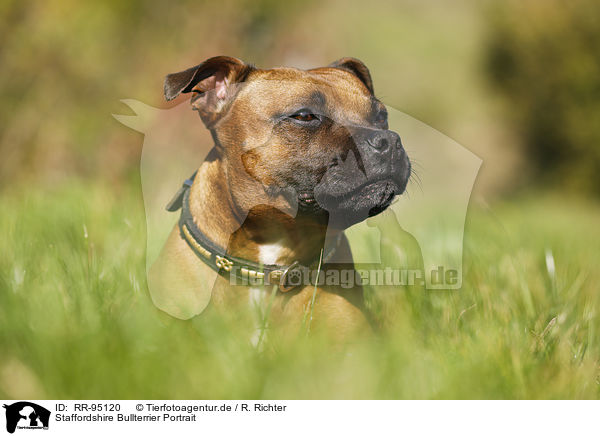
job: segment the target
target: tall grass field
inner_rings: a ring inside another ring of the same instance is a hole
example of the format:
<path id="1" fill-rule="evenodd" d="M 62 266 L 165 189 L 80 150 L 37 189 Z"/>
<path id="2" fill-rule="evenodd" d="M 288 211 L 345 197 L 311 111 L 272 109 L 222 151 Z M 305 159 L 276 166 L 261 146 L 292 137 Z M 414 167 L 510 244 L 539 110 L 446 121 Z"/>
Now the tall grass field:
<path id="1" fill-rule="evenodd" d="M 600 399 L 600 227 L 600 206 L 574 198 L 525 194 L 515 199 L 488 205 L 474 200 L 469 208 L 465 230 L 462 290 L 413 292 L 399 288 L 380 296 L 376 288 L 367 290 L 371 311 L 382 327 L 372 335 L 340 346 L 321 336 L 300 335 L 283 343 L 254 348 L 240 325 L 223 320 L 210 311 L 185 322 L 161 313 L 151 302 L 146 285 L 145 270 L 146 228 L 139 182 L 117 188 L 105 182 L 78 181 L 53 187 L 23 185 L 1 191 L 0 227 L 0 398 L 112 399 L 155 398 L 202 399 Z"/>

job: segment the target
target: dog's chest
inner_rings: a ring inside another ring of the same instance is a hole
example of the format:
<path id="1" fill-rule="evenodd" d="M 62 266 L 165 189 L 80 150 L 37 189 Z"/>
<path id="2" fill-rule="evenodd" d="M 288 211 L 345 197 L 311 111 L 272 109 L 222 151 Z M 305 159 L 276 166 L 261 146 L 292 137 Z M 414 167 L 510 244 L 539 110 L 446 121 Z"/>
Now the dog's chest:
<path id="1" fill-rule="evenodd" d="M 283 241 L 278 241 L 271 244 L 263 244 L 259 246 L 259 262 L 264 265 L 269 265 L 276 264 L 283 254 L 284 248 Z M 251 307 L 261 311 L 266 303 L 268 290 L 264 287 L 251 287 L 249 290 L 249 302 Z"/>

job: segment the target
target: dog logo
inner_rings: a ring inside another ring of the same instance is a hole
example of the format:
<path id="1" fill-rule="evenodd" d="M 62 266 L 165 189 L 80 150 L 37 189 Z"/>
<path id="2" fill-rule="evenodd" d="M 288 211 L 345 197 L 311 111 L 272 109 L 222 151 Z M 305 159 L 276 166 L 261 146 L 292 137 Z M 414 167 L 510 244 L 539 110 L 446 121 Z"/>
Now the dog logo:
<path id="1" fill-rule="evenodd" d="M 2 405 L 6 410 L 6 428 L 9 433 L 14 433 L 16 429 L 48 429 L 51 412 L 43 407 L 31 402 L 21 401 L 8 405 Z"/>

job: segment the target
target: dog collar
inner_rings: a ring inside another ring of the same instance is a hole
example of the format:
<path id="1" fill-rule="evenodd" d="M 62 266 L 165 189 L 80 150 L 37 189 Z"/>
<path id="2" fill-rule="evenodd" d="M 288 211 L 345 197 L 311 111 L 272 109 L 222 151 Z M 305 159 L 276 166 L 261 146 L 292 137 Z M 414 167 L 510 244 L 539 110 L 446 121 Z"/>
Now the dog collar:
<path id="1" fill-rule="evenodd" d="M 190 178 L 186 180 L 166 207 L 166 211 L 173 212 L 182 209 L 178 224 L 181 236 L 199 259 L 222 276 L 232 278 L 232 276 L 244 284 L 259 285 L 278 285 L 280 291 L 287 292 L 303 283 L 298 279 L 298 274 L 305 270 L 311 270 L 296 261 L 289 265 L 268 264 L 264 265 L 240 258 L 231 256 L 222 248 L 213 243 L 198 227 L 195 223 L 189 207 L 189 201 L 190 189 L 196 175 L 196 171 Z M 324 254 L 322 259 L 318 258 L 310 265 L 328 262 L 332 257 L 339 245 L 341 237 L 340 232 L 333 247 Z M 290 280 L 293 276 L 296 280 Z"/>

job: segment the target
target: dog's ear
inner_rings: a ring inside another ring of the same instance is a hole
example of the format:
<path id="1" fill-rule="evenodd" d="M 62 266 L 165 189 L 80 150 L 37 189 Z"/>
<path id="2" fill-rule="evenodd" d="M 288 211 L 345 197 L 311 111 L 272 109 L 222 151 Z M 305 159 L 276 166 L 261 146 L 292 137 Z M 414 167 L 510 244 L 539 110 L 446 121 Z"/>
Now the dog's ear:
<path id="1" fill-rule="evenodd" d="M 194 109 L 198 111 L 201 117 L 207 126 L 211 125 L 218 119 L 226 104 L 236 93 L 236 87 L 231 85 L 243 82 L 254 68 L 238 59 L 224 56 L 217 56 L 209 59 L 198 65 L 177 73 L 167 75 L 164 84 L 164 94 L 167 101 L 172 100 L 182 93 L 194 93 L 191 102 Z"/>
<path id="2" fill-rule="evenodd" d="M 365 64 L 361 61 L 355 58 L 349 57 L 344 57 L 330 64 L 329 67 L 341 69 L 349 72 L 353 74 L 360 79 L 370 92 L 372 94 L 374 94 L 373 82 L 369 71 Z"/>

